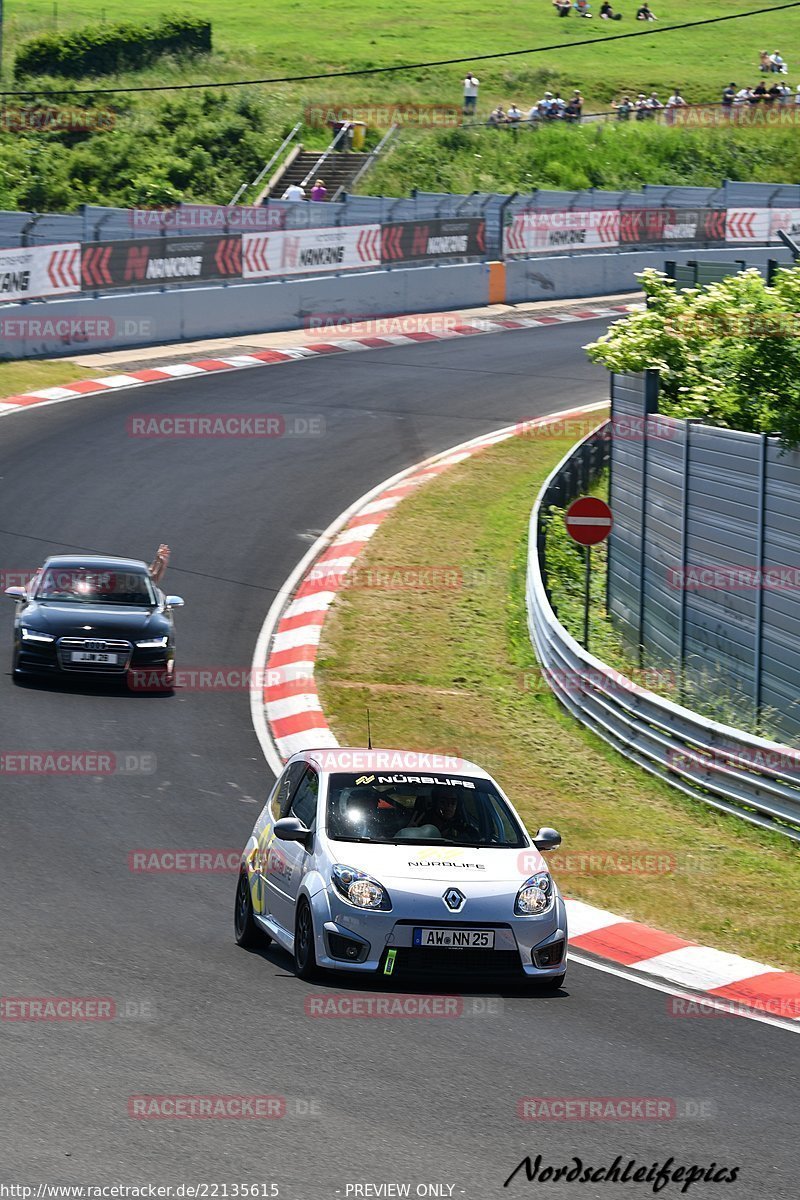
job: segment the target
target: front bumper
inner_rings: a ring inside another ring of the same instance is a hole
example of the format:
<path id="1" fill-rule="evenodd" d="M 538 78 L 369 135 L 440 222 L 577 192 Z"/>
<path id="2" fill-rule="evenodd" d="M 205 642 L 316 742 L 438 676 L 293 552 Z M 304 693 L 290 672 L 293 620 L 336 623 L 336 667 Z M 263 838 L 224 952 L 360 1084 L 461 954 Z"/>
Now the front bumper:
<path id="1" fill-rule="evenodd" d="M 359 910 L 323 890 L 312 898 L 318 964 L 324 968 L 370 974 L 391 970 L 393 980 L 407 976 L 466 976 L 483 979 L 544 979 L 556 977 L 566 969 L 567 919 L 563 900 L 557 893 L 552 909 L 537 917 L 520 917 L 513 914 L 513 900 L 504 895 L 502 906 L 496 896 L 470 897 L 460 913 L 447 917 L 440 896 L 416 896 L 405 909 L 397 904 L 390 888 L 395 907 L 389 912 Z M 420 926 L 454 929 L 485 929 L 494 931 L 494 949 L 454 949 L 414 947 L 413 930 Z M 561 954 L 548 954 L 548 966 L 541 965 L 547 947 L 556 947 L 561 942 Z M 358 946 L 358 957 L 347 957 L 347 950 Z"/>
<path id="2" fill-rule="evenodd" d="M 24 641 L 18 633 L 15 640 L 14 670 L 19 674 L 50 674 L 106 676 L 120 679 L 147 680 L 150 672 L 172 672 L 174 657 L 174 647 L 151 649 L 141 649 L 128 642 L 126 650 L 123 646 L 114 647 L 114 652 L 121 657 L 122 662 L 108 666 L 100 664 L 74 664 L 69 659 L 68 648 L 64 647 L 61 639 L 51 643 Z M 144 682 L 140 690 L 146 690 Z"/>

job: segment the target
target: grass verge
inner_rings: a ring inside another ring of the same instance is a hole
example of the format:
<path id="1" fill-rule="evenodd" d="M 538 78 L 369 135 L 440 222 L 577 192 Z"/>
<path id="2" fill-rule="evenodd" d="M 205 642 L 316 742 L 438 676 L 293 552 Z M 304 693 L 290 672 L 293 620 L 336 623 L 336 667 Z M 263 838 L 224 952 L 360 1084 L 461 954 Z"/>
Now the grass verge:
<path id="1" fill-rule="evenodd" d="M 341 743 L 365 742 L 365 707 L 369 704 L 375 744 L 460 754 L 484 765 L 507 791 L 530 828 L 553 823 L 564 836 L 563 854 L 553 857 L 554 871 L 566 894 L 711 945 L 787 969 L 800 969 L 800 946 L 796 919 L 800 898 L 797 850 L 786 840 L 707 809 L 637 770 L 567 715 L 543 685 L 528 637 L 524 599 L 528 516 L 540 483 L 578 436 L 512 439 L 445 473 L 403 502 L 379 529 L 359 563 L 358 579 L 369 581 L 379 568 L 454 567 L 461 586 L 422 590 L 352 587 L 340 594 L 326 623 L 317 669 L 322 704 Z M 601 853 L 624 868 L 636 854 L 657 855 L 673 869 L 589 871 L 576 856 Z M 438 571 L 436 577 L 452 583 L 453 571 Z"/>
<path id="2" fill-rule="evenodd" d="M 62 386 L 91 377 L 100 378 L 108 372 L 97 368 L 90 369 L 70 362 L 57 360 L 43 360 L 41 361 L 0 362 L 0 403 L 2 398 L 50 387 Z"/>

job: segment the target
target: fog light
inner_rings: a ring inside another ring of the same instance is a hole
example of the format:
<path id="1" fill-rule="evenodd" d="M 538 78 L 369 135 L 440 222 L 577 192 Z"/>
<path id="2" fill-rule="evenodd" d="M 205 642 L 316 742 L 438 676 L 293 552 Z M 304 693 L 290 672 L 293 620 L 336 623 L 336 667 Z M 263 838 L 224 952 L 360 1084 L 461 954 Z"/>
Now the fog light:
<path id="1" fill-rule="evenodd" d="M 368 950 L 367 944 L 340 934 L 329 932 L 327 935 L 330 954 L 332 958 L 351 961 L 359 961 L 362 957 L 366 958 Z"/>
<path id="2" fill-rule="evenodd" d="M 552 967 L 561 962 L 564 952 L 564 941 L 560 940 L 540 949 L 533 951 L 532 956 L 535 965 L 541 968 L 547 968 Z"/>

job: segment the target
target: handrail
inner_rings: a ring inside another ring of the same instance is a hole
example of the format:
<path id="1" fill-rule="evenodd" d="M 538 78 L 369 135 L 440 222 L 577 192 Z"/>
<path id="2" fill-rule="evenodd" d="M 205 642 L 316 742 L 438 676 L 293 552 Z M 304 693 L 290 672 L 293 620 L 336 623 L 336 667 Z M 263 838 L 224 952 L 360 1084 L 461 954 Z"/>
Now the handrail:
<path id="1" fill-rule="evenodd" d="M 367 156 L 354 177 L 345 188 L 344 184 L 339 187 L 331 198 L 332 202 L 338 200 L 343 191 L 352 189 L 359 181 L 372 164 L 383 152 L 384 148 L 395 135 L 400 127 L 394 122 L 372 152 Z"/>
<path id="2" fill-rule="evenodd" d="M 241 186 L 229 203 L 228 208 L 236 205 L 240 198 L 245 192 L 258 185 L 273 165 L 293 140 L 302 126 L 302 121 L 298 121 L 269 160 L 262 169 L 254 180 Z"/>
<path id="3" fill-rule="evenodd" d="M 343 137 L 352 126 L 353 122 L 344 122 L 327 148 L 302 180 L 300 186 L 305 188 L 310 179 L 318 175 L 323 164 L 336 147 L 339 139 Z"/>
<path id="4" fill-rule="evenodd" d="M 550 503 L 572 500 L 572 484 L 584 474 L 577 467 L 593 439 L 605 436 L 606 424 L 573 447 L 545 481 L 534 504 L 530 522 L 526 598 L 530 636 L 545 679 L 558 699 L 573 716 L 631 761 L 692 798 L 762 828 L 769 829 L 800 843 L 800 776 L 785 765 L 800 762 L 800 751 L 707 719 L 640 686 L 583 649 L 559 622 L 550 602 L 543 571 L 544 545 L 541 537 L 543 512 Z"/>

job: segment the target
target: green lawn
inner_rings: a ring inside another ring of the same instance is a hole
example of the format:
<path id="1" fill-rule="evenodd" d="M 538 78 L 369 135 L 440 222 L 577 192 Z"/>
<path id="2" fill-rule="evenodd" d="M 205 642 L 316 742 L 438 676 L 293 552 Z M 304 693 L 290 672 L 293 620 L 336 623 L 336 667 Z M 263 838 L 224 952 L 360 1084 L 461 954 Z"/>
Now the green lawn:
<path id="1" fill-rule="evenodd" d="M 524 604 L 527 522 L 537 487 L 576 437 L 565 437 L 512 439 L 448 471 L 404 501 L 385 521 L 358 563 L 361 580 L 383 568 L 434 566 L 461 571 L 462 586 L 425 590 L 349 588 L 340 593 L 324 629 L 318 668 L 322 705 L 341 743 L 363 745 L 365 706 L 370 708 L 373 740 L 381 745 L 458 755 L 476 760 L 499 779 L 531 828 L 554 824 L 564 836 L 563 866 L 555 871 L 566 894 L 682 935 L 774 965 L 800 968 L 797 916 L 800 894 L 797 849 L 787 838 L 763 832 L 687 798 L 633 766 L 564 713 L 543 683 L 528 638 Z M 670 870 L 638 873 L 623 870 L 629 855 L 647 853 L 673 859 Z M 599 852 L 618 857 L 618 870 L 585 870 L 580 855 Z M 765 921 L 760 896 L 769 895 L 769 921 Z M 436 547 L 423 563 L 419 547 Z"/>
<path id="2" fill-rule="evenodd" d="M 59 29 L 99 19 L 152 20 L 169 11 L 182 11 L 213 20 L 216 51 L 211 64 L 200 62 L 183 76 L 222 79 L 254 74 L 292 74 L 413 62 L 591 39 L 593 46 L 473 64 L 483 81 L 482 102 L 533 99 L 544 85 L 581 86 L 590 102 L 605 101 L 619 89 L 671 88 L 678 83 L 690 99 L 714 99 L 729 80 L 756 80 L 759 49 L 781 49 L 790 64 L 790 80 L 796 83 L 800 11 L 772 13 L 685 33 L 663 34 L 615 43 L 604 50 L 596 45 L 610 35 L 642 29 L 634 19 L 638 0 L 620 0 L 616 6 L 625 18 L 620 22 L 557 18 L 549 0 L 506 0 L 465 8 L 459 0 L 408 0 L 403 4 L 355 0 L 344 6 L 336 0 L 290 0 L 268 5 L 262 0 L 207 0 L 171 6 L 159 0 L 59 3 L 48 0 L 6 0 L 6 62 L 8 66 L 17 40 L 54 28 L 54 6 Z M 459 100 L 462 65 L 380 77 L 300 84 L 290 90 L 299 103 L 311 100 Z M 660 26 L 740 12 L 756 6 L 743 0 L 665 0 L 654 5 Z M 143 79 L 158 79 L 165 70 L 155 67 L 141 74 Z"/>
<path id="3" fill-rule="evenodd" d="M 44 360 L 44 361 L 0 362 L 0 403 L 3 398 L 51 387 L 66 385 L 73 382 L 101 376 L 108 373 L 103 370 L 86 368 L 69 362 Z"/>

